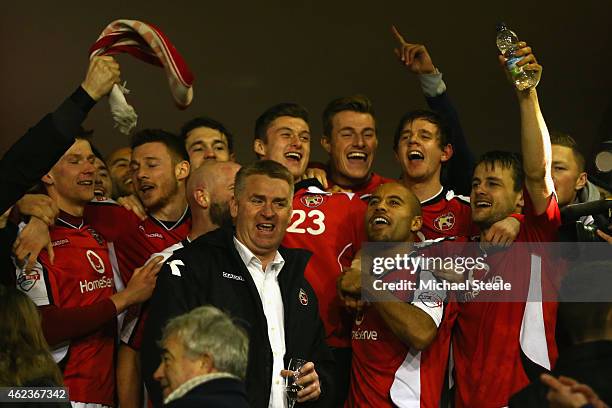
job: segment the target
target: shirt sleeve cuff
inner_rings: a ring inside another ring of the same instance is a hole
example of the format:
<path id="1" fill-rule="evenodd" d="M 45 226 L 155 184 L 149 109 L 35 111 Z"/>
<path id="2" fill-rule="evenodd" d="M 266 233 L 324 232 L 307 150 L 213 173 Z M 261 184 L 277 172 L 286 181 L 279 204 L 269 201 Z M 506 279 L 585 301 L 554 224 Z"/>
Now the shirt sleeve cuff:
<path id="1" fill-rule="evenodd" d="M 434 97 L 440 95 L 446 91 L 446 86 L 442 78 L 442 73 L 436 68 L 434 73 L 428 74 L 422 74 L 418 75 L 422 90 L 426 97 Z"/>

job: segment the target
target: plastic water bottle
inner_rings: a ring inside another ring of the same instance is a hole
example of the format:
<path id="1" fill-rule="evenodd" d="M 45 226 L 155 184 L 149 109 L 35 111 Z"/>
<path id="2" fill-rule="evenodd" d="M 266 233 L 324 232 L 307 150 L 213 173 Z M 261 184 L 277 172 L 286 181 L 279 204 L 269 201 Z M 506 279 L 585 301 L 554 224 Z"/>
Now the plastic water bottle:
<path id="1" fill-rule="evenodd" d="M 512 53 L 519 48 L 518 46 L 519 40 L 516 34 L 505 26 L 503 22 L 497 25 L 497 32 L 496 43 L 499 50 L 507 59 L 507 68 L 517 89 L 524 90 L 534 87 L 538 84 L 538 77 L 537 72 L 530 70 L 524 70 L 523 67 L 516 65 L 523 57 L 515 57 Z"/>

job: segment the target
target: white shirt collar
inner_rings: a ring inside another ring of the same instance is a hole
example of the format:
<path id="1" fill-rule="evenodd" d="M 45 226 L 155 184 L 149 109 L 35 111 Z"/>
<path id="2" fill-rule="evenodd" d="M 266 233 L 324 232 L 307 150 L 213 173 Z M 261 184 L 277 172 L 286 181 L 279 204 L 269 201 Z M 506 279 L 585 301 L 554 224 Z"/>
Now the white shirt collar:
<path id="1" fill-rule="evenodd" d="M 246 246 L 242 243 L 234 236 L 233 239 L 235 247 L 243 262 L 248 269 L 249 264 L 254 263 L 260 266 L 260 269 L 262 264 L 258 257 Z M 284 259 L 277 250 L 273 261 L 269 263 L 267 269 L 273 271 L 275 275 L 278 275 L 283 266 L 285 262 Z"/>

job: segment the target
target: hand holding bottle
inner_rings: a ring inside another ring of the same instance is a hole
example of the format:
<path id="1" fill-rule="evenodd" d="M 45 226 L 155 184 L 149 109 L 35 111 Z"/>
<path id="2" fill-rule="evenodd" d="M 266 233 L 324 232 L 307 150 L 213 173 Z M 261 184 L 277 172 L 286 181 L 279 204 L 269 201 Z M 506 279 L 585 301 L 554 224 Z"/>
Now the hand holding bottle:
<path id="1" fill-rule="evenodd" d="M 520 92 L 537 86 L 541 77 L 542 67 L 538 63 L 530 48 L 525 42 L 519 41 L 515 33 L 510 30 L 503 23 L 498 26 L 498 32 L 496 42 L 498 48 L 501 54 L 499 57 L 500 62 L 505 68 L 510 80 Z"/>

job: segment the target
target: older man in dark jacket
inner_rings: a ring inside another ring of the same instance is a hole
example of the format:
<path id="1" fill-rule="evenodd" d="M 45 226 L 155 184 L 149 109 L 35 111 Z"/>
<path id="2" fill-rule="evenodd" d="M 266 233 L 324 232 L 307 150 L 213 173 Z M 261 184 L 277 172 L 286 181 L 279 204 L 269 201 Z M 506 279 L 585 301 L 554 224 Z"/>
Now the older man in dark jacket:
<path id="1" fill-rule="evenodd" d="M 203 407 L 214 408 L 249 408 L 243 381 L 246 372 L 248 352 L 248 338 L 244 330 L 234 323 L 229 315 L 212 306 L 201 306 L 188 313 L 171 319 L 164 328 L 162 340 L 162 360 L 153 377 L 159 382 L 163 389 L 164 401 L 167 407 L 178 408 Z"/>
<path id="2" fill-rule="evenodd" d="M 288 373 L 282 371 L 291 358 L 300 358 L 309 362 L 301 369 L 298 383 L 304 387 L 298 394 L 298 402 L 314 402 L 316 406 L 325 406 L 332 400 L 333 380 L 328 374 L 334 361 L 324 339 L 325 333 L 319 314 L 316 295 L 304 277 L 303 273 L 311 254 L 304 250 L 283 248 L 280 244 L 290 220 L 293 189 L 293 178 L 285 167 L 273 161 L 263 160 L 242 168 L 236 177 L 235 196 L 230 205 L 232 215 L 236 220 L 236 229 L 221 228 L 199 238 L 168 260 L 162 269 L 152 301 L 151 313 L 145 329 L 142 357 L 143 374 L 153 401 L 159 403 L 159 391 L 151 375 L 159 363 L 159 349 L 155 342 L 160 339 L 161 328 L 167 320 L 201 305 L 211 304 L 244 321 L 250 340 L 246 384 L 249 401 L 253 407 L 285 407 L 283 379 Z"/>

